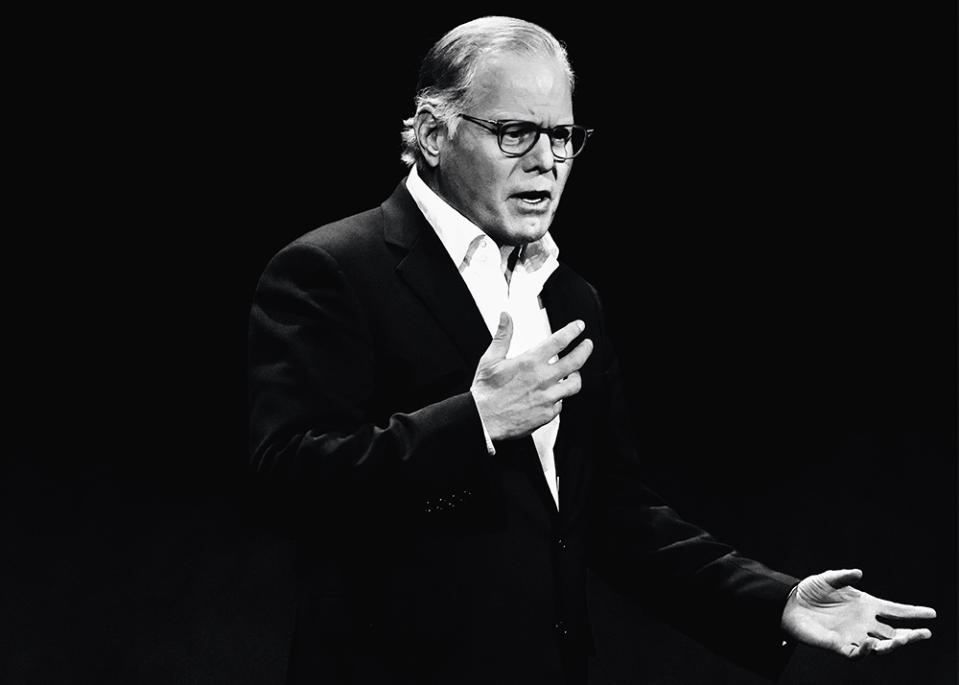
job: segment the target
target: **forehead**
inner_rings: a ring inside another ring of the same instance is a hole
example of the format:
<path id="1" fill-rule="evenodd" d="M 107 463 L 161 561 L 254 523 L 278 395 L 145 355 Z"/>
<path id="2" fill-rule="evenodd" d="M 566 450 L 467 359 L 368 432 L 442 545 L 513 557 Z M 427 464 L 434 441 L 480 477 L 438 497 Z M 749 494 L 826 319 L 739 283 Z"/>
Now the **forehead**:
<path id="1" fill-rule="evenodd" d="M 491 118 L 504 119 L 516 118 L 521 119 L 531 118 L 538 119 L 572 116 L 572 99 L 568 76 L 557 59 L 545 56 L 503 53 L 483 59 L 477 71 L 473 89 L 473 99 L 476 110 Z"/>

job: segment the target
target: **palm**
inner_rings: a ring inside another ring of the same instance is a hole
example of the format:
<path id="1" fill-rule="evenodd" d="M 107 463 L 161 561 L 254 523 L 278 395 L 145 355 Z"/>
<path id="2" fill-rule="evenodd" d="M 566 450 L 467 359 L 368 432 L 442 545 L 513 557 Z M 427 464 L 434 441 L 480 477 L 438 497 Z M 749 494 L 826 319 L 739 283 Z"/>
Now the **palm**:
<path id="1" fill-rule="evenodd" d="M 931 637 L 929 629 L 894 628 L 881 620 L 885 618 L 927 619 L 936 617 L 932 608 L 900 604 L 880 599 L 852 587 L 850 583 L 858 581 L 862 574 L 857 570 L 843 571 L 828 571 L 805 578 L 790 597 L 783 614 L 783 629 L 793 638 L 804 643 L 838 652 L 848 657 L 862 656 L 870 652 L 886 653 L 910 642 Z"/>

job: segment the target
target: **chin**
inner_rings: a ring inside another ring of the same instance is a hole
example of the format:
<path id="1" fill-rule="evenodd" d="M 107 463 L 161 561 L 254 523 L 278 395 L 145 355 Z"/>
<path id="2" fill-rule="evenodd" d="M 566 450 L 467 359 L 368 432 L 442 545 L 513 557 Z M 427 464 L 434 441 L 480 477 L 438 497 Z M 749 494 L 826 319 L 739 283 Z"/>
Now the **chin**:
<path id="1" fill-rule="evenodd" d="M 548 220 L 542 220 L 532 221 L 526 220 L 512 224 L 508 233 L 511 244 L 522 244 L 534 242 L 542 238 L 549 229 L 551 222 Z"/>
<path id="2" fill-rule="evenodd" d="M 534 242 L 542 238 L 550 227 L 552 216 L 547 217 L 502 217 L 498 222 L 487 224 L 485 228 L 480 224 L 481 228 L 499 245 L 520 245 Z"/>

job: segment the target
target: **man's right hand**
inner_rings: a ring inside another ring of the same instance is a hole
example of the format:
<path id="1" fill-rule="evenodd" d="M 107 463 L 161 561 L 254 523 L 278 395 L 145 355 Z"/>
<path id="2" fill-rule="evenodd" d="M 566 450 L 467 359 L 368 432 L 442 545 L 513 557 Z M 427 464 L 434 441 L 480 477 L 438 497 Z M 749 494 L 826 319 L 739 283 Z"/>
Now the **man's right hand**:
<path id="1" fill-rule="evenodd" d="M 577 393 L 581 387 L 579 370 L 591 354 L 593 347 L 592 341 L 586 338 L 564 357 L 552 363 L 553 359 L 581 334 L 585 327 L 583 321 L 574 321 L 554 333 L 542 343 L 511 359 L 506 358 L 513 331 L 511 317 L 503 311 L 495 336 L 479 361 L 471 388 L 471 392 L 486 429 L 493 440 L 525 437 L 554 418 L 562 410 L 562 400 Z"/>

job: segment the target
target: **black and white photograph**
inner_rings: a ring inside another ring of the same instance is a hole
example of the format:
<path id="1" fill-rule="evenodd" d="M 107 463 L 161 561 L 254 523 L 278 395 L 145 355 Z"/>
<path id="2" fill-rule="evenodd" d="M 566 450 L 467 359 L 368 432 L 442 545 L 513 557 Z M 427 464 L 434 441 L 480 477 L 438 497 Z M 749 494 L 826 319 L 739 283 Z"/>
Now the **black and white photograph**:
<path id="1" fill-rule="evenodd" d="M 958 679 L 959 405 L 957 14 L 870 8 L 671 6 L 619 10 L 479 7 L 271 10 L 83 17 L 22 23 L 30 45 L 16 71 L 14 219 L 8 244 L 9 430 L 0 495 L 0 681 L 14 685 L 104 684 L 345 685 L 948 685 Z"/>

